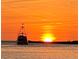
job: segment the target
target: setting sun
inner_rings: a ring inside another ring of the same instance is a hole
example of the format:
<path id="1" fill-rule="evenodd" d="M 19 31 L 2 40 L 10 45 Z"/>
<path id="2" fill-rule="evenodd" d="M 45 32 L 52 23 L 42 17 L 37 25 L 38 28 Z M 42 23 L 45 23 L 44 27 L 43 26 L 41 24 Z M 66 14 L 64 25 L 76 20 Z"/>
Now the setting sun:
<path id="1" fill-rule="evenodd" d="M 57 38 L 53 35 L 48 33 L 44 34 L 43 33 L 42 40 L 44 42 L 52 42 Z"/>

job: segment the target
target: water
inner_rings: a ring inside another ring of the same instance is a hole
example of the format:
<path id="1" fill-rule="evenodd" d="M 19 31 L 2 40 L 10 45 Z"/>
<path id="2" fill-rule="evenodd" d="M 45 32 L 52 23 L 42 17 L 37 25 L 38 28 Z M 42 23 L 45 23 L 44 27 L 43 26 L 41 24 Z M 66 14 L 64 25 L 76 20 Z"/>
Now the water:
<path id="1" fill-rule="evenodd" d="M 72 45 L 66 44 L 68 45 L 62 44 L 30 44 L 25 46 L 11 45 L 2 45 L 1 50 L 2 50 L 1 54 L 2 52 L 2 56 L 1 59 L 79 59 L 77 58 L 78 56 L 78 49 L 77 51 L 78 46 L 76 45 Z"/>

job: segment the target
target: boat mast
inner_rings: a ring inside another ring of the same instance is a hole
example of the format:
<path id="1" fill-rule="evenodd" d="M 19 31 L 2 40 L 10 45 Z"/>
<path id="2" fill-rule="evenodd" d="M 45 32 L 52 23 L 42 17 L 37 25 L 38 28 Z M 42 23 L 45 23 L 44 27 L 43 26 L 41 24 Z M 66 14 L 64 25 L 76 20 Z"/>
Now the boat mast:
<path id="1" fill-rule="evenodd" d="M 20 35 L 23 35 L 21 36 L 25 35 L 24 27 L 24 23 L 22 23 L 20 31 Z"/>

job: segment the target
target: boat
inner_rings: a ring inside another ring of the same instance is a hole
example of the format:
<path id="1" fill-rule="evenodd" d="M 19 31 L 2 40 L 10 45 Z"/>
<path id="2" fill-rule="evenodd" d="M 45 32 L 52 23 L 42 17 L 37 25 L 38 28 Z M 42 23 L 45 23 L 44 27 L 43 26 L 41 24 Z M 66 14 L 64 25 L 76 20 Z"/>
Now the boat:
<path id="1" fill-rule="evenodd" d="M 25 35 L 23 29 L 24 31 L 24 24 L 22 24 L 20 33 L 19 34 L 17 38 L 17 45 L 28 45 L 28 42 L 26 34 Z"/>

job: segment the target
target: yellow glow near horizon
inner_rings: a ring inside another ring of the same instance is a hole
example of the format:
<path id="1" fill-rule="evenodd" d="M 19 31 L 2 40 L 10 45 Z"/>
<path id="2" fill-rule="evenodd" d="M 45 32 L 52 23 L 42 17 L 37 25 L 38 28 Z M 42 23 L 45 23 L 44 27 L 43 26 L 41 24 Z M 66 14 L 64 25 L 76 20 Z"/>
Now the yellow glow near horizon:
<path id="1" fill-rule="evenodd" d="M 43 33 L 42 40 L 44 42 L 52 42 L 57 38 L 55 36 L 49 33 L 45 33 L 44 35 Z"/>

